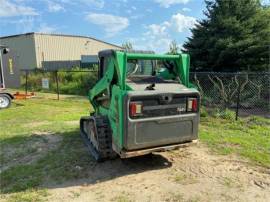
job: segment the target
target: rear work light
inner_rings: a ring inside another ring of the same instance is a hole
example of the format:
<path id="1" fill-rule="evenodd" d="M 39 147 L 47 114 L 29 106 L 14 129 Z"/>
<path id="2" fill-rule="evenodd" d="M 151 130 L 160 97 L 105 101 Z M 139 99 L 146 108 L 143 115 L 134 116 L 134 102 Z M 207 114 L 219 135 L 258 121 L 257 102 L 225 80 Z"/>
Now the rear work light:
<path id="1" fill-rule="evenodd" d="M 190 112 L 197 112 L 198 105 L 197 100 L 197 98 L 188 98 L 187 111 Z"/>
<path id="2" fill-rule="evenodd" d="M 131 117 L 138 116 L 142 115 L 142 108 L 143 110 L 142 102 L 130 102 L 129 108 L 130 114 Z"/>

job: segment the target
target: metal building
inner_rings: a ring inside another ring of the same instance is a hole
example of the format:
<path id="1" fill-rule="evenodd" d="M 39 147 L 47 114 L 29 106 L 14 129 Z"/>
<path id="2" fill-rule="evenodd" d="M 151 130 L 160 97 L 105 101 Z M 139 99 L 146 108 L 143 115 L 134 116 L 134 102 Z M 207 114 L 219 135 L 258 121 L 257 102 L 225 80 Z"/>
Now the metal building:
<path id="1" fill-rule="evenodd" d="M 91 55 L 96 55 L 100 50 L 109 49 L 122 49 L 119 46 L 102 41 L 94 38 L 83 36 L 66 35 L 54 34 L 32 33 L 28 33 L 24 34 L 16 35 L 0 37 L 0 44 L 6 45 L 17 54 L 17 63 L 20 69 L 47 68 L 69 68 L 75 66 L 80 66 L 82 56 Z"/>
<path id="2" fill-rule="evenodd" d="M 121 47 L 116 45 L 105 42 L 94 38 L 83 36 L 66 35 L 58 34 L 30 33 L 25 34 L 13 35 L 0 37 L 0 44 L 3 45 L 8 46 L 12 52 L 14 56 L 13 57 L 14 63 L 16 63 L 16 68 L 14 65 L 14 71 L 15 73 L 15 68 L 20 70 L 25 69 L 31 69 L 40 68 L 52 70 L 58 69 L 62 68 L 67 69 L 74 67 L 83 67 L 86 65 L 82 65 L 82 61 L 89 61 L 88 56 L 91 61 L 96 60 L 97 62 L 97 55 L 100 50 L 109 49 L 121 49 Z M 11 85 L 15 82 L 9 82 L 9 74 L 5 78 L 8 84 L 8 87 L 17 87 L 17 85 Z M 12 79 L 20 77 L 18 75 L 12 74 Z M 9 68 L 4 66 L 4 70 Z"/>

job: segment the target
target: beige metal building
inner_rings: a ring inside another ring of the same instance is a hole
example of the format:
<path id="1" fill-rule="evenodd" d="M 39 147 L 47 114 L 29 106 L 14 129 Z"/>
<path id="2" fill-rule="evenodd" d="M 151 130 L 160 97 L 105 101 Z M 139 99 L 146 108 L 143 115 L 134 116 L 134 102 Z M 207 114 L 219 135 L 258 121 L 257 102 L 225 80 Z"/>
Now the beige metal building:
<path id="1" fill-rule="evenodd" d="M 53 70 L 60 69 L 69 69 L 73 67 L 83 67 L 87 63 L 93 63 L 97 62 L 97 55 L 100 50 L 109 49 L 121 49 L 121 47 L 94 38 L 83 36 L 64 35 L 56 34 L 30 33 L 7 36 L 0 37 L 0 45 L 7 46 L 10 50 L 9 54 L 3 55 L 2 59 L 3 71 L 6 87 L 12 88 L 16 88 L 20 86 L 20 78 L 21 70 L 38 68 L 41 69 Z"/>
<path id="2" fill-rule="evenodd" d="M 83 36 L 64 35 L 56 34 L 30 33 L 16 35 L 0 37 L 0 44 L 8 46 L 16 55 L 16 60 L 19 69 L 30 69 L 39 68 L 50 69 L 69 68 L 77 66 L 80 66 L 82 57 L 85 56 L 96 56 L 100 50 L 109 49 L 121 49 L 121 47 L 94 38 Z"/>

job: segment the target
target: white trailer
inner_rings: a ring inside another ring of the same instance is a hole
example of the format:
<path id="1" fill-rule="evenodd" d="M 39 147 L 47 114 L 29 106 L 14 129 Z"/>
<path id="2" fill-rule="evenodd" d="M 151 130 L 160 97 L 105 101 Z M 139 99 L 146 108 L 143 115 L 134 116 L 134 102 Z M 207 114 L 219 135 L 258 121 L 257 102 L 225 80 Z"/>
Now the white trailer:
<path id="1" fill-rule="evenodd" d="M 3 63 L 2 56 L 3 54 L 7 54 L 9 52 L 9 48 L 5 46 L 1 45 L 0 46 L 0 109 L 8 108 L 11 104 L 11 100 L 14 99 L 13 95 L 7 91 L 6 92 L 5 85 L 5 80 L 4 76 Z"/>

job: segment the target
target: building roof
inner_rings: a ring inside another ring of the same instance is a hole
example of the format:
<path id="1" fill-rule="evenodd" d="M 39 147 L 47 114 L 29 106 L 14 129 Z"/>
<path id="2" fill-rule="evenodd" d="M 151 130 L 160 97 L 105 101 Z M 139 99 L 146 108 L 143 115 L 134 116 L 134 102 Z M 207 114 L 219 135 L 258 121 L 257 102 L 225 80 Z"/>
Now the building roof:
<path id="1" fill-rule="evenodd" d="M 22 36 L 33 35 L 35 34 L 40 35 L 45 35 L 56 36 L 71 37 L 85 38 L 90 39 L 103 43 L 117 47 L 122 49 L 122 47 L 111 43 L 106 42 L 102 40 L 97 39 L 92 37 L 87 36 L 75 35 L 59 34 L 54 34 L 44 33 L 34 32 L 30 32 L 28 33 L 13 35 L 4 36 L 0 37 L 0 39 L 9 38 Z"/>

